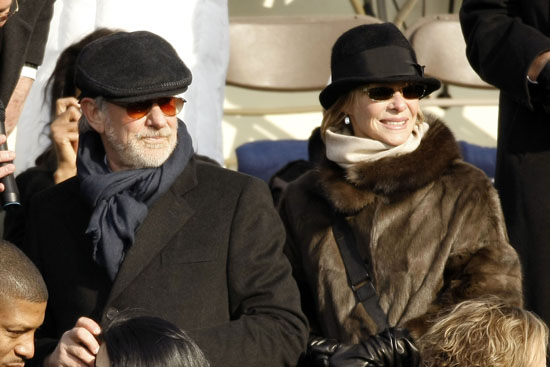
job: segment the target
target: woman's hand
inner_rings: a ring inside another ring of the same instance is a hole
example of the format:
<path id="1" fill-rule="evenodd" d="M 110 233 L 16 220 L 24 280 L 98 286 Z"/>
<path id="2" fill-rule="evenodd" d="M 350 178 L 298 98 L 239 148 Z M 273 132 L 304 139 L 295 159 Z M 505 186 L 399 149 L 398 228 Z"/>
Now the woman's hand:
<path id="1" fill-rule="evenodd" d="M 307 347 L 307 351 L 302 357 L 299 366 L 306 367 L 329 367 L 330 363 L 329 360 L 336 350 L 343 346 L 334 339 L 330 339 L 319 337 L 312 337 L 308 342 Z"/>
<path id="2" fill-rule="evenodd" d="M 372 336 L 358 344 L 350 345 L 343 345 L 335 351 L 330 360 L 330 367 L 418 367 L 420 363 L 419 351 L 405 329 L 391 328 L 393 329 L 387 329 L 376 335 Z"/>
<path id="3" fill-rule="evenodd" d="M 57 169 L 54 173 L 54 180 L 56 184 L 76 175 L 76 154 L 78 146 L 78 121 L 81 115 L 80 106 L 77 99 L 72 97 L 58 99 L 56 103 L 56 118 L 50 126 L 54 145 L 57 157 Z"/>

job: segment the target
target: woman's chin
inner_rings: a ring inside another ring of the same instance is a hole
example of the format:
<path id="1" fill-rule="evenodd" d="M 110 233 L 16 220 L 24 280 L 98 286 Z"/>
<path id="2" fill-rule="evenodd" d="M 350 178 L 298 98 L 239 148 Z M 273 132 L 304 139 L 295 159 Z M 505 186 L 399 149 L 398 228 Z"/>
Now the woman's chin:
<path id="1" fill-rule="evenodd" d="M 398 146 L 404 144 L 408 139 L 410 135 L 411 134 L 387 134 L 390 136 L 385 136 L 380 139 L 377 139 L 384 143 L 391 146 Z"/>

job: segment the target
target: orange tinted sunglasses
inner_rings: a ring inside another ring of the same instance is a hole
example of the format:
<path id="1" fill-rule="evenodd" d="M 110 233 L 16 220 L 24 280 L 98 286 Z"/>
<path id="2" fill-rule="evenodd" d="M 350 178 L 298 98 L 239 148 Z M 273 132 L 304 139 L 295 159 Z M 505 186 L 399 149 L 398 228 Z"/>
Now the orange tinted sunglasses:
<path id="1" fill-rule="evenodd" d="M 126 109 L 127 115 L 131 118 L 135 120 L 139 119 L 149 114 L 154 104 L 158 105 L 165 116 L 176 116 L 181 111 L 186 100 L 182 98 L 174 97 L 164 97 L 145 101 L 126 103 L 110 102 Z"/>

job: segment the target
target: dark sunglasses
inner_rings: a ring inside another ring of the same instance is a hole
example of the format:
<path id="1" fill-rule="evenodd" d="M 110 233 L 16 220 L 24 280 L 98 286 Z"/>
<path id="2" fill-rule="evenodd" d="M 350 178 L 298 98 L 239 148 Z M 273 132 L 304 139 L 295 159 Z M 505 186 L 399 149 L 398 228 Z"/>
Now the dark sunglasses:
<path id="1" fill-rule="evenodd" d="M 19 7 L 18 2 L 19 1 L 15 0 L 15 9 L 13 10 L 11 10 L 7 13 L 0 16 L 0 22 L 2 22 L 6 21 L 9 17 L 13 15 L 19 11 Z"/>
<path id="2" fill-rule="evenodd" d="M 137 102 L 127 103 L 109 102 L 126 109 L 127 115 L 134 120 L 139 119 L 149 114 L 154 104 L 158 105 L 165 116 L 176 116 L 181 111 L 186 100 L 176 97 L 164 97 L 161 98 Z"/>
<path id="3" fill-rule="evenodd" d="M 380 86 L 372 87 L 367 87 L 362 89 L 369 97 L 371 99 L 375 101 L 382 101 L 391 99 L 396 91 L 400 91 L 405 99 L 419 99 L 423 97 L 427 88 L 421 84 L 410 84 L 405 86 L 399 87 Z"/>

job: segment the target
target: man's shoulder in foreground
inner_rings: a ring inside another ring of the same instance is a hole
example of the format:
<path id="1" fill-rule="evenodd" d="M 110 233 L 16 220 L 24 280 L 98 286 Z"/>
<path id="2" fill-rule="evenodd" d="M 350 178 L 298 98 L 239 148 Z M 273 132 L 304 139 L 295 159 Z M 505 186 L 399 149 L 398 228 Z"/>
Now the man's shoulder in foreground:
<path id="1" fill-rule="evenodd" d="M 245 174 L 240 172 L 225 168 L 208 160 L 206 160 L 200 156 L 195 156 L 194 160 L 191 163 L 192 168 L 195 172 L 198 185 L 206 185 L 212 188 L 216 188 L 223 189 L 226 193 L 236 189 L 240 191 L 244 187 L 252 186 L 253 187 L 265 187 L 267 193 L 268 189 L 267 184 L 259 178 Z"/>

